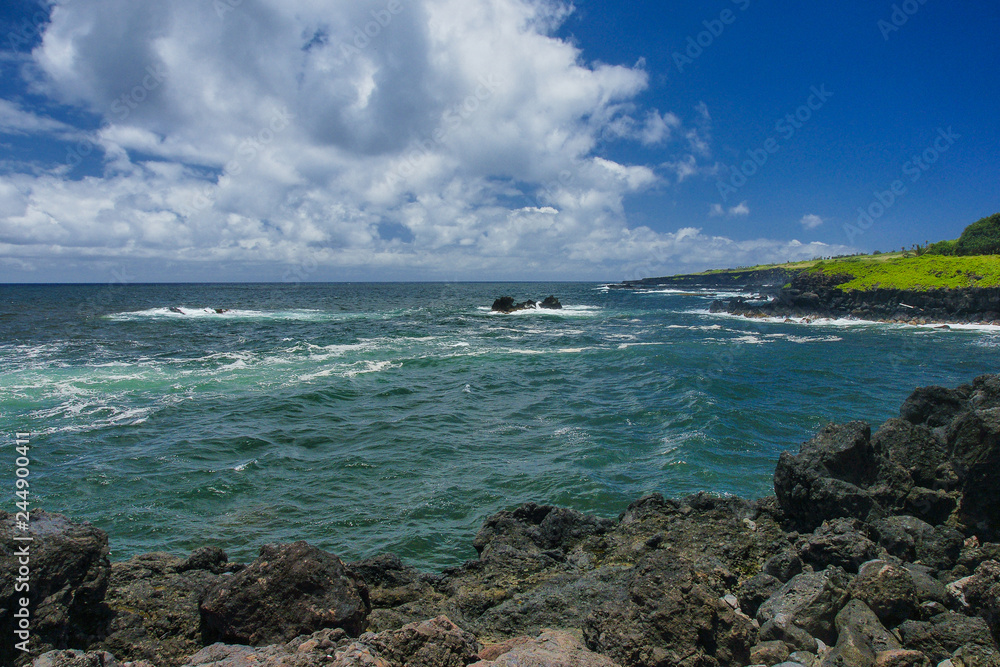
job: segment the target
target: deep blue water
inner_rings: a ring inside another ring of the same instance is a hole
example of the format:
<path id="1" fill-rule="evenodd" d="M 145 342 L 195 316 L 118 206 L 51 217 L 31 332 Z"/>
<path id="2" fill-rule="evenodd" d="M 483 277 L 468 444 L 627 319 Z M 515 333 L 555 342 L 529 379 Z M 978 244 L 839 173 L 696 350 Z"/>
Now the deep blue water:
<path id="1" fill-rule="evenodd" d="M 158 549 L 180 554 L 207 543 L 222 546 L 235 559 L 251 559 L 264 542 L 304 539 L 350 560 L 392 550 L 419 567 L 435 570 L 473 557 L 472 538 L 485 515 L 531 499 L 613 517 L 644 492 L 676 496 L 701 490 L 758 497 L 769 493 L 775 459 L 829 421 L 867 420 L 877 424 L 894 415 L 913 387 L 930 384 L 956 385 L 1000 368 L 1000 332 L 987 329 L 945 330 L 864 323 L 785 324 L 707 314 L 712 294 L 608 291 L 595 284 L 335 284 L 285 285 L 0 286 L 0 433 L 6 454 L 0 465 L 13 509 L 13 433 L 32 432 L 32 504 L 92 522 L 110 533 L 114 559 Z M 567 308 L 502 316 L 488 312 L 493 299 L 506 293 L 520 300 L 556 294 Z"/>

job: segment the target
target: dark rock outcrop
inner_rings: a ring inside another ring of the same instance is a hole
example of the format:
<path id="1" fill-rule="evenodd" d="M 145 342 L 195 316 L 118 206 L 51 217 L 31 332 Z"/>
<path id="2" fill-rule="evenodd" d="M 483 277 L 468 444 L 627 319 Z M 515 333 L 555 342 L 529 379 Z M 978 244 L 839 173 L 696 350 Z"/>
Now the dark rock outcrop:
<path id="1" fill-rule="evenodd" d="M 928 524 L 946 524 L 991 540 L 1000 537 L 1000 484 L 995 483 L 996 470 L 1000 469 L 1000 377 L 983 375 L 971 384 L 952 390 L 937 388 L 919 390 L 906 402 L 901 413 L 906 419 L 890 420 L 872 437 L 868 425 L 860 422 L 828 426 L 796 454 L 782 453 L 775 474 L 775 490 L 780 506 L 799 527 L 812 530 L 824 520 L 849 517 L 883 526 L 887 541 L 896 541 L 895 549 L 910 549 L 905 527 L 894 528 L 881 520 L 893 515 L 915 516 Z M 949 567 L 947 554 L 939 552 L 938 567 Z M 944 551 L 954 554 L 954 544 Z M 917 537 L 911 535 L 915 549 Z"/>
<path id="2" fill-rule="evenodd" d="M 56 649 L 80 648 L 93 641 L 100 630 L 104 615 L 103 600 L 111 572 L 107 534 L 88 523 L 76 523 L 62 515 L 33 509 L 30 513 L 27 530 L 16 529 L 16 515 L 0 511 L 0 627 L 0 663 L 7 665 L 22 664 L 30 660 L 25 653 L 14 647 L 24 639 L 14 634 L 20 623 L 13 615 L 20 613 L 22 597 L 29 600 L 30 637 L 28 647 L 33 655 Z M 20 541 L 14 537 L 30 537 L 31 541 Z"/>
<path id="3" fill-rule="evenodd" d="M 552 295 L 550 295 L 543 300 L 539 305 L 540 308 L 547 309 L 562 309 L 562 305 L 558 298 Z"/>
<path id="4" fill-rule="evenodd" d="M 514 298 L 509 296 L 504 296 L 495 300 L 492 306 L 492 311 L 508 314 L 519 311 L 539 308 L 551 310 L 557 310 L 563 307 L 558 298 L 551 294 L 540 303 L 530 299 L 523 302 L 515 302 Z"/>
<path id="5" fill-rule="evenodd" d="M 260 556 L 239 573 L 221 580 L 208 590 L 200 606 L 207 639 L 255 645 L 287 641 L 297 636 L 328 628 L 341 628 L 353 636 L 364 631 L 370 606 L 367 587 L 359 577 L 348 569 L 339 558 L 302 542 L 287 545 L 266 545 L 261 548 Z"/>
<path id="6" fill-rule="evenodd" d="M 162 553 L 144 554 L 123 562 L 113 564 L 111 578 L 106 597 L 109 615 L 103 639 L 95 645 L 124 660 L 146 660 L 164 666 L 181 664 L 186 657 L 203 647 L 202 619 L 198 604 L 207 591 L 222 580 L 220 574 L 227 559 L 221 550 L 202 548 L 184 560 Z"/>
<path id="7" fill-rule="evenodd" d="M 838 287 L 851 280 L 849 275 L 800 272 L 792 277 L 789 284 L 778 292 L 774 298 L 764 303 L 738 298 L 727 301 L 714 301 L 710 309 L 714 312 L 725 312 L 752 317 L 847 318 L 917 323 L 940 321 L 990 323 L 1000 321 L 1000 288 L 994 287 L 947 288 L 924 290 L 884 289 L 843 290 Z"/>
<path id="8" fill-rule="evenodd" d="M 774 639 L 783 639 L 782 635 L 794 634 L 796 628 L 829 644 L 835 643 L 837 635 L 834 626 L 835 618 L 848 601 L 849 578 L 841 568 L 832 567 L 822 572 L 803 573 L 794 577 L 759 607 L 756 615 L 761 627 L 761 637 L 771 639 L 769 624 L 777 634 Z"/>

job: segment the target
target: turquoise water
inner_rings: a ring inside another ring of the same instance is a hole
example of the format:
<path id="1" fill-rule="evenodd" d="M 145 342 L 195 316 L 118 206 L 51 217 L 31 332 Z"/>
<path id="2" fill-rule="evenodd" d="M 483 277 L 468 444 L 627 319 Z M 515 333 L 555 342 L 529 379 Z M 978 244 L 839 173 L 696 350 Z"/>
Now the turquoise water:
<path id="1" fill-rule="evenodd" d="M 484 516 L 530 499 L 613 517 L 646 491 L 675 496 L 701 490 L 755 497 L 768 494 L 778 453 L 796 447 L 827 421 L 886 420 L 916 385 L 955 385 L 1000 368 L 1000 332 L 988 329 L 950 330 L 857 323 L 792 324 L 746 320 L 706 313 L 714 293 L 622 292 L 591 284 L 283 285 L 0 286 L 0 436 L 7 452 L 0 467 L 13 505 L 14 432 L 32 432 L 32 500 L 38 506 L 92 522 L 110 533 L 114 559 L 158 549 L 179 553 L 207 544 L 222 546 L 234 559 L 251 559 L 264 542 L 304 539 L 350 560 L 392 550 L 419 567 L 438 570 L 475 556 L 470 542 Z M 506 293 L 520 300 L 556 294 L 567 308 L 502 316 L 488 312 L 493 299 Z"/>

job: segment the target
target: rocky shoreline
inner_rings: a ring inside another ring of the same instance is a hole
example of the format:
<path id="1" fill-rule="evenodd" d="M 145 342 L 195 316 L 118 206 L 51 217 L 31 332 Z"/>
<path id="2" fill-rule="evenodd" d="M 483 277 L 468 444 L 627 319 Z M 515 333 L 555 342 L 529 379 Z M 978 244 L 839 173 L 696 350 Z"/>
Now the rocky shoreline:
<path id="1" fill-rule="evenodd" d="M 792 278 L 789 285 L 781 289 L 769 301 L 737 298 L 726 301 L 716 300 L 710 307 L 711 312 L 723 312 L 750 317 L 823 318 L 837 319 L 846 318 L 908 324 L 981 324 L 1000 325 L 1000 288 L 965 288 L 918 290 L 884 289 L 846 291 L 837 287 L 850 280 L 850 276 L 801 273 Z"/>
<path id="2" fill-rule="evenodd" d="M 487 667 L 493 666 L 702 667 L 760 665 L 790 667 L 1000 666 L 1000 374 L 953 389 L 932 387 L 915 390 L 895 417 L 874 432 L 863 422 L 827 426 L 796 452 L 783 452 L 775 468 L 775 496 L 754 500 L 700 494 L 673 501 L 655 493 L 635 501 L 616 519 L 598 518 L 567 509 L 531 503 L 488 517 L 473 542 L 480 558 L 440 573 L 421 573 L 390 553 L 349 564 L 304 542 L 265 546 L 252 564 L 230 563 L 221 549 L 206 546 L 183 558 L 157 552 L 111 564 L 106 533 L 90 525 L 36 509 L 31 516 L 30 654 L 19 652 L 9 629 L 0 637 L 0 663 L 52 667 L 268 666 Z M 13 626 L 18 543 L 13 542 L 14 516 L 0 511 L 0 613 L 6 629 Z"/>

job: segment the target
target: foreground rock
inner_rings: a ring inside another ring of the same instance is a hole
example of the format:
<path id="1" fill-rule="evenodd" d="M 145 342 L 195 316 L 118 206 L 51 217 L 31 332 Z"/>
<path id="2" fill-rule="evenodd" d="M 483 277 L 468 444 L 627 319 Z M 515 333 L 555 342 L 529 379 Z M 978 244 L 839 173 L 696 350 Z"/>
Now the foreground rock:
<path id="1" fill-rule="evenodd" d="M 900 418 L 887 421 L 873 437 L 869 425 L 860 422 L 828 426 L 815 438 L 802 446 L 799 454 L 782 453 L 775 474 L 775 490 L 782 509 L 799 527 L 811 530 L 827 519 L 853 517 L 865 522 L 876 522 L 894 515 L 910 515 L 930 525 L 944 525 L 993 541 L 1000 539 L 1000 486 L 997 482 L 997 472 L 1000 468 L 1000 376 L 985 376 L 953 390 L 936 387 L 918 390 L 903 405 Z"/>
<path id="2" fill-rule="evenodd" d="M 146 660 L 162 665 L 178 665 L 204 645 L 200 601 L 205 594 L 222 580 L 222 572 L 232 569 L 224 553 L 216 549 L 201 549 L 186 560 L 161 553 L 139 555 L 125 562 L 114 564 L 106 598 L 109 616 L 104 637 L 96 646 L 124 660 Z"/>
<path id="3" fill-rule="evenodd" d="M 206 639 L 257 645 L 289 640 L 297 636 L 328 628 L 341 628 L 354 637 L 365 629 L 370 606 L 367 586 L 336 557 L 300 541 L 289 545 L 267 545 L 262 547 L 259 558 L 237 574 L 218 581 L 205 595 L 200 607 L 204 622 Z"/>
<path id="4" fill-rule="evenodd" d="M 102 602 L 108 585 L 111 569 L 107 534 L 88 523 L 75 523 L 62 515 L 33 509 L 26 531 L 17 527 L 16 515 L 0 511 L 0 624 L 0 664 L 8 665 L 23 664 L 31 660 L 14 646 L 27 639 L 30 652 L 35 655 L 49 650 L 85 646 L 97 637 L 104 617 Z M 14 632 L 19 626 L 20 600 L 27 598 L 30 629 L 20 638 Z M 16 541 L 16 537 L 29 537 L 31 541 Z"/>

